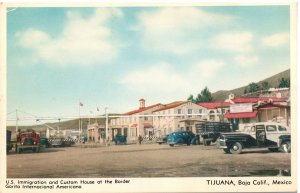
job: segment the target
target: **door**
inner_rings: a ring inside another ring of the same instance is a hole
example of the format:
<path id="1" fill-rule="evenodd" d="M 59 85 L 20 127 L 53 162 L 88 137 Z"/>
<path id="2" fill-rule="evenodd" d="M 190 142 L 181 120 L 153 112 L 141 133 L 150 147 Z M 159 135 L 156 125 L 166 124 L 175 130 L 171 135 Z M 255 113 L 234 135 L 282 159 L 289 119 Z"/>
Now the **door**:
<path id="1" fill-rule="evenodd" d="M 257 145 L 260 146 L 265 146 L 267 145 L 267 141 L 265 127 L 264 125 L 257 125 L 256 128 L 256 135 Z"/>
<path id="2" fill-rule="evenodd" d="M 278 143 L 277 145 L 278 138 L 279 140 L 279 135 L 277 130 L 277 126 L 274 124 L 270 124 L 266 125 L 266 127 L 267 141 L 267 145 L 270 146 L 277 147 Z"/>

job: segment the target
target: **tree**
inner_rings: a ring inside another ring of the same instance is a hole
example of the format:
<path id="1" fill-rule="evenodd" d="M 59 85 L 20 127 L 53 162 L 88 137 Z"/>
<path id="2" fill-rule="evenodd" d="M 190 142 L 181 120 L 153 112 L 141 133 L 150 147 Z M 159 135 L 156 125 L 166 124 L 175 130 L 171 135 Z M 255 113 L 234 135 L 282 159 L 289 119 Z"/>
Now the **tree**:
<path id="1" fill-rule="evenodd" d="M 253 82 L 248 85 L 249 89 L 250 94 L 251 93 L 254 92 L 258 92 L 256 91 L 260 90 L 260 86 Z"/>
<path id="2" fill-rule="evenodd" d="M 211 93 L 207 87 L 206 87 L 201 91 L 202 92 L 198 94 L 196 100 L 197 104 L 199 102 L 211 102 L 213 99 Z"/>
<path id="3" fill-rule="evenodd" d="M 290 86 L 290 80 L 288 79 L 281 78 L 279 81 L 279 86 L 277 87 L 282 88 L 289 88 Z"/>
<path id="4" fill-rule="evenodd" d="M 190 95 L 187 100 L 188 100 L 194 103 L 197 101 L 195 100 L 193 95 L 191 93 Z"/>
<path id="5" fill-rule="evenodd" d="M 262 83 L 262 89 L 264 90 L 268 90 L 270 87 L 271 86 L 269 82 L 265 81 Z"/>

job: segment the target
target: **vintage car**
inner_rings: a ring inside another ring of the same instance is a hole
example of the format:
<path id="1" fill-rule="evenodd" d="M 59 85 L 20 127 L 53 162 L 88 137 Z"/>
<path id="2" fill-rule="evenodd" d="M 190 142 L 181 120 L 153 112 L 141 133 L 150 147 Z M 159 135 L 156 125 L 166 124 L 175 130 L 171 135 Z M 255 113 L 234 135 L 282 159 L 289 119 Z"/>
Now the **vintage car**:
<path id="1" fill-rule="evenodd" d="M 116 135 L 114 138 L 115 145 L 124 144 L 128 143 L 127 142 L 127 136 L 123 135 Z"/>
<path id="2" fill-rule="evenodd" d="M 173 147 L 174 145 L 181 144 L 187 144 L 189 146 L 191 144 L 199 144 L 199 138 L 195 134 L 190 131 L 178 131 L 171 133 L 167 138 L 167 143 L 171 146 Z"/>
<path id="3" fill-rule="evenodd" d="M 272 122 L 257 122 L 259 123 L 254 123 L 246 125 L 244 131 L 239 132 L 227 133 L 221 133 L 219 140 L 217 142 L 217 146 L 222 149 L 227 153 L 238 154 L 242 152 L 242 149 L 251 148 L 267 148 L 271 151 L 276 151 L 280 150 L 289 153 L 291 150 L 291 137 L 288 126 L 283 125 L 278 123 Z"/>

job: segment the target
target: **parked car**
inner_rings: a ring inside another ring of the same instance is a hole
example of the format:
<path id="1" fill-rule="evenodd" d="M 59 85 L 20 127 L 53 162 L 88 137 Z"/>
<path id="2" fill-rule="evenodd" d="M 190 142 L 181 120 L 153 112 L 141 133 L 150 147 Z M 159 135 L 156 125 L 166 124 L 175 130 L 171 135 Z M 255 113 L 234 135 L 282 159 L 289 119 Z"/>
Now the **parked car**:
<path id="1" fill-rule="evenodd" d="M 238 154 L 242 152 L 242 149 L 251 148 L 267 148 L 271 151 L 278 151 L 280 150 L 284 152 L 291 152 L 291 137 L 288 126 L 283 125 L 278 123 L 272 122 L 259 122 L 257 123 L 247 124 L 245 131 L 240 132 L 226 133 L 221 133 L 220 139 L 218 140 L 217 144 L 219 148 L 223 149 L 225 153 Z"/>
<path id="2" fill-rule="evenodd" d="M 157 143 L 160 144 L 167 143 L 167 139 L 169 135 L 165 135 L 157 139 Z"/>
<path id="3" fill-rule="evenodd" d="M 40 138 L 40 145 L 43 147 L 49 148 L 51 145 L 51 143 L 50 143 L 48 138 Z"/>
<path id="4" fill-rule="evenodd" d="M 171 146 L 173 146 L 179 144 L 188 144 L 186 145 L 195 144 L 199 144 L 199 139 L 195 134 L 190 131 L 178 131 L 171 133 L 167 138 L 167 143 Z"/>
<path id="5" fill-rule="evenodd" d="M 117 135 L 114 137 L 114 141 L 116 145 L 122 144 L 126 144 L 127 142 L 127 136 L 123 135 Z"/>

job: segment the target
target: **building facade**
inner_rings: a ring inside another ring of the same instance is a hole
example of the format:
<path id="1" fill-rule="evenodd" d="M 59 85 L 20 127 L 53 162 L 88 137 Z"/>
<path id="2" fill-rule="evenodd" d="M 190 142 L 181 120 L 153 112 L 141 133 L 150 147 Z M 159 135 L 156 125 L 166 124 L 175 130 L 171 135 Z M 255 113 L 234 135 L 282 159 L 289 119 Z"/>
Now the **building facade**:
<path id="1" fill-rule="evenodd" d="M 112 119 L 110 123 L 109 128 L 110 133 L 109 134 L 112 138 L 113 139 L 115 135 L 119 134 L 127 136 L 127 140 L 130 141 L 136 141 L 139 135 L 143 136 L 142 137 L 155 135 L 154 134 L 153 119 L 152 115 L 153 111 L 154 111 L 162 107 L 163 105 L 159 103 L 154 105 L 148 106 L 145 105 L 145 99 L 140 99 L 139 102 L 140 105 L 138 109 L 122 114 L 121 116 L 115 119 Z"/>
<path id="2" fill-rule="evenodd" d="M 169 134 L 172 132 L 180 130 L 188 130 L 196 132 L 195 131 L 195 121 L 198 121 L 205 120 L 206 116 L 204 115 L 206 111 L 206 109 L 190 101 L 185 101 L 183 102 L 179 102 L 167 105 L 153 112 L 154 117 L 153 120 L 153 125 L 156 131 L 155 133 L 157 136 L 161 136 Z"/>
<path id="3" fill-rule="evenodd" d="M 101 125 L 97 123 L 91 124 L 88 127 L 88 140 L 95 142 L 102 142 L 114 140 L 115 135 L 126 135 L 128 143 L 137 141 L 138 136 L 142 136 L 143 138 L 150 139 L 163 136 L 179 130 L 189 130 L 195 133 L 196 131 L 196 123 L 205 121 L 226 122 L 230 122 L 234 130 L 242 129 L 244 124 L 255 122 L 261 122 L 272 121 L 284 123 L 289 126 L 290 118 L 290 112 L 289 99 L 280 97 L 272 97 L 245 97 L 235 98 L 233 94 L 230 94 L 228 99 L 223 102 L 212 102 L 198 103 L 196 104 L 190 101 L 184 101 L 176 102 L 165 105 L 159 103 L 146 107 L 144 98 L 139 100 L 139 108 L 117 116 L 110 117 L 108 121 L 108 136 L 106 136 L 106 125 Z"/>

